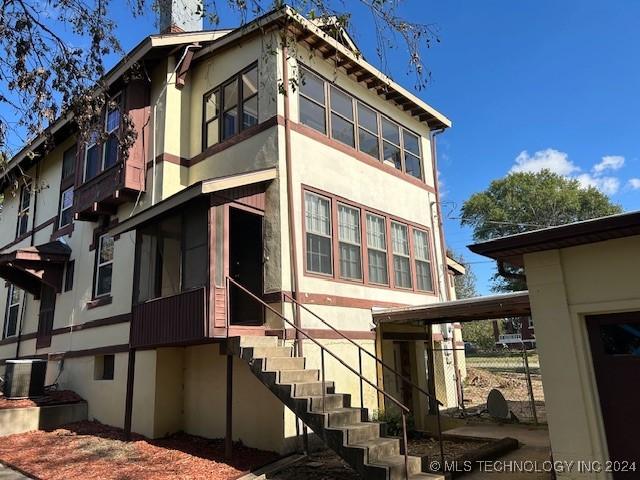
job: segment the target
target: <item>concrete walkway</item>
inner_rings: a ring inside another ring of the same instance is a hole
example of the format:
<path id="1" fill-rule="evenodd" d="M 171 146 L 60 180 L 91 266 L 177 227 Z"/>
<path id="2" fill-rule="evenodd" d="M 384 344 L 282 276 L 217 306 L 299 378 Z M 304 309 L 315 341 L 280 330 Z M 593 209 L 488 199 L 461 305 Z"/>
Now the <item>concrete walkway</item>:
<path id="1" fill-rule="evenodd" d="M 446 433 L 461 435 L 494 438 L 512 437 L 516 439 L 523 445 L 518 449 L 499 458 L 492 468 L 512 468 L 524 462 L 535 462 L 543 470 L 543 462 L 550 460 L 550 445 L 547 428 L 533 427 L 516 424 L 479 424 L 465 426 L 447 430 Z M 552 478 L 552 474 L 545 472 L 485 471 L 474 470 L 473 472 L 464 475 L 461 479 L 468 480 L 548 480 Z M 531 463 L 527 467 L 531 469 Z"/>
<path id="2" fill-rule="evenodd" d="M 14 470 L 0 463 L 0 480 L 29 480 L 29 478 Z"/>

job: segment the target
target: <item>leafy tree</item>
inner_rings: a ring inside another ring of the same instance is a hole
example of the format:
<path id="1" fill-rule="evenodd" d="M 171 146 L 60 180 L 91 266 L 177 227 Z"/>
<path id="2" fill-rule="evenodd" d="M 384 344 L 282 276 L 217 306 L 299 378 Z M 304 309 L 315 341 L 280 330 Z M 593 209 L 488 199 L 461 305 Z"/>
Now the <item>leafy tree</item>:
<path id="1" fill-rule="evenodd" d="M 107 86 L 100 82 L 114 54 L 121 57 L 124 53 L 117 36 L 114 12 L 123 8 L 123 3 L 115 3 L 108 0 L 55 0 L 48 2 L 37 0 L 4 0 L 0 5 L 0 58 L 0 174 L 9 158 L 30 139 L 39 134 L 60 115 L 73 115 L 80 138 L 87 138 L 109 99 Z M 416 76 L 416 87 L 422 88 L 430 76 L 422 61 L 425 49 L 438 39 L 433 26 L 405 19 L 398 12 L 401 0 L 359 0 L 347 3 L 337 0 L 291 0 L 287 4 L 310 17 L 335 27 L 327 33 L 341 32 L 342 27 L 353 33 L 353 24 L 350 20 L 350 12 L 354 5 L 364 8 L 371 16 L 365 27 L 375 29 L 376 49 L 382 66 L 387 52 L 398 45 L 406 47 L 408 68 Z M 201 0 L 194 13 L 202 16 L 205 22 L 215 26 L 219 23 L 218 8 L 226 6 L 236 13 L 241 24 L 267 11 L 284 6 L 283 0 Z M 134 19 L 157 13 L 168 3 L 157 0 L 134 0 L 126 3 Z M 128 145 L 136 139 L 125 115 L 121 151 L 126 154 Z M 142 75 L 135 68 L 128 75 Z"/>
<path id="2" fill-rule="evenodd" d="M 582 188 L 577 180 L 564 177 L 546 170 L 536 173 L 524 172 L 512 173 L 503 178 L 493 181 L 485 191 L 473 194 L 462 206 L 461 224 L 473 227 L 473 237 L 476 242 L 532 230 L 575 222 L 622 212 L 620 206 L 611 202 L 609 198 L 594 187 Z M 526 284 L 522 270 L 509 265 L 499 265 L 498 272 L 494 277 L 494 291 L 514 291 L 526 289 Z"/>
<path id="3" fill-rule="evenodd" d="M 476 277 L 471 266 L 462 255 L 456 253 L 451 250 L 448 250 L 446 255 L 455 260 L 463 266 L 464 266 L 466 273 L 463 275 L 458 275 L 454 277 L 454 283 L 456 295 L 456 298 L 461 299 L 474 297 L 478 295 L 476 288 Z"/>

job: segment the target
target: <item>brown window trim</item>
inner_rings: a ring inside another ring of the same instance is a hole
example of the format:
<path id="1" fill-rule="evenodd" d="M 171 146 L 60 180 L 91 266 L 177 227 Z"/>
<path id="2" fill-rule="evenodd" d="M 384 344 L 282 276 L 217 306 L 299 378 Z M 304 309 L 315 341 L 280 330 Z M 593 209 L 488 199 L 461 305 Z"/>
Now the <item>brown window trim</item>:
<path id="1" fill-rule="evenodd" d="M 52 239 L 56 239 L 60 237 L 71 233 L 74 229 L 74 209 L 72 203 L 72 218 L 70 223 L 60 227 L 60 221 L 62 213 L 62 199 L 63 193 L 69 189 L 72 189 L 75 196 L 75 179 L 77 164 L 77 160 L 74 164 L 74 170 L 69 175 L 61 178 L 58 199 L 58 212 L 52 235 Z M 65 155 L 74 149 L 77 157 L 78 145 L 75 144 L 63 152 L 63 165 Z"/>
<path id="2" fill-rule="evenodd" d="M 102 306 L 110 304 L 114 301 L 112 295 L 109 294 L 104 296 L 98 297 L 87 302 L 86 306 L 88 310 L 96 308 Z"/>
<path id="3" fill-rule="evenodd" d="M 438 295 L 439 283 L 434 268 L 434 246 L 432 232 L 430 228 L 375 209 L 302 183 L 301 194 L 302 238 L 303 246 L 303 270 L 304 276 L 328 280 L 341 283 L 361 285 L 374 288 L 380 288 L 411 293 L 434 295 Z M 333 273 L 329 275 L 310 271 L 307 268 L 305 204 L 304 199 L 305 191 L 320 196 L 330 200 L 332 224 L 332 261 Z M 338 203 L 360 210 L 361 234 L 361 256 L 363 280 L 354 280 L 340 277 L 339 266 L 337 223 L 337 207 Z M 385 285 L 369 281 L 368 256 L 368 247 L 365 240 L 367 235 L 366 224 L 366 213 L 374 214 L 385 219 L 385 226 L 387 246 L 387 272 L 389 284 Z M 393 267 L 393 256 L 391 240 L 391 225 L 392 221 L 408 226 L 410 262 L 412 284 L 411 288 L 398 287 L 395 283 L 395 275 Z M 413 229 L 426 232 L 429 246 L 429 260 L 433 287 L 433 291 L 425 291 L 417 289 L 417 282 L 413 241 Z"/>
<path id="4" fill-rule="evenodd" d="M 257 96 L 259 100 L 259 91 L 246 99 L 243 99 L 243 88 L 242 75 L 256 67 L 259 76 L 258 61 L 256 60 L 206 92 L 202 96 L 201 152 L 203 152 L 210 148 L 234 138 L 243 132 L 253 127 L 242 128 L 242 109 L 245 102 Z M 222 139 L 224 111 L 220 108 L 224 106 L 224 88 L 235 80 L 238 84 L 237 103 L 235 107 L 237 111 L 237 118 L 236 133 L 227 138 Z M 207 120 L 206 113 L 206 105 L 205 98 L 217 91 L 219 92 L 219 99 L 218 112 L 217 116 Z M 218 142 L 208 147 L 207 130 L 208 124 L 216 118 L 218 119 Z M 258 101 L 257 114 L 257 121 L 256 125 L 259 125 L 259 103 Z"/>
<path id="5" fill-rule="evenodd" d="M 32 181 L 28 181 L 26 184 L 22 185 L 18 198 L 18 209 L 16 227 L 15 241 L 28 237 L 29 231 L 29 220 L 31 216 L 32 199 L 31 190 Z M 23 212 L 27 212 L 26 213 L 27 220 L 25 232 L 20 232 L 20 228 L 21 222 L 23 216 Z M 28 191 L 29 199 L 28 204 L 26 208 L 23 208 L 23 195 Z"/>
<path id="6" fill-rule="evenodd" d="M 405 127 L 401 121 L 394 120 L 391 116 L 385 114 L 367 102 L 355 96 L 344 88 L 340 86 L 304 63 L 299 62 L 299 69 L 308 71 L 324 81 L 325 104 L 323 105 L 325 112 L 325 133 L 319 132 L 311 127 L 308 128 L 319 134 L 348 148 L 356 151 L 374 161 L 398 172 L 404 177 L 408 177 L 424 184 L 426 183 L 424 151 L 422 149 L 421 135 L 410 129 Z M 332 130 L 331 119 L 331 115 L 332 111 L 331 107 L 330 90 L 332 86 L 348 96 L 352 99 L 352 108 L 354 113 L 353 120 L 348 121 L 354 125 L 354 145 L 353 147 L 334 138 L 331 134 Z M 377 114 L 378 134 L 378 147 L 379 153 L 377 158 L 361 151 L 359 147 L 359 130 L 360 126 L 357 111 L 357 107 L 358 101 L 372 110 Z M 382 117 L 398 126 L 399 130 L 399 146 L 401 154 L 401 161 L 402 169 L 400 170 L 384 163 L 383 154 L 383 149 L 384 139 L 382 129 Z M 404 147 L 403 129 L 418 137 L 419 141 L 418 144 L 420 152 L 419 157 L 421 168 L 420 177 L 416 177 L 406 172 Z M 300 107 L 299 102 L 300 94 L 298 94 L 298 110 Z M 313 100 L 316 104 L 320 105 L 317 101 Z M 300 123 L 301 126 L 307 127 L 307 126 Z"/>

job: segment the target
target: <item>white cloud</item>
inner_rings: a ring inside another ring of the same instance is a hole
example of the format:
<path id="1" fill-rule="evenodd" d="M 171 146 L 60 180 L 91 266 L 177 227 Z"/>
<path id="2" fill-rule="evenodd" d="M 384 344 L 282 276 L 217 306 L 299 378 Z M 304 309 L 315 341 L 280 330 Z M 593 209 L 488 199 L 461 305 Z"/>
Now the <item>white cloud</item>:
<path id="1" fill-rule="evenodd" d="M 613 155 L 603 156 L 601 162 L 593 166 L 593 170 L 597 175 L 607 170 L 618 170 L 624 166 L 625 159 L 623 156 Z"/>
<path id="2" fill-rule="evenodd" d="M 515 159 L 515 163 L 508 173 L 521 172 L 529 172 L 536 173 L 545 169 L 562 176 L 578 180 L 582 188 L 594 187 L 607 195 L 613 195 L 619 191 L 621 183 L 620 179 L 605 173 L 616 171 L 624 167 L 625 160 L 624 156 L 614 155 L 603 156 L 600 162 L 594 165 L 589 172 L 585 172 L 569 158 L 567 153 L 549 148 L 544 150 L 536 151 L 532 156 L 526 151 L 522 151 Z M 633 179 L 629 181 L 630 188 L 640 189 L 640 179 Z"/>
<path id="3" fill-rule="evenodd" d="M 620 185 L 619 179 L 615 177 L 604 177 L 587 173 L 583 173 L 576 177 L 582 188 L 595 187 L 603 193 L 607 195 L 612 195 L 618 192 Z"/>
<path id="4" fill-rule="evenodd" d="M 535 173 L 547 169 L 554 173 L 565 176 L 580 171 L 580 168 L 570 161 L 567 154 L 554 149 L 548 149 L 535 152 L 531 157 L 527 151 L 522 151 L 515 159 L 516 164 L 510 169 L 510 173 L 517 172 L 531 172 Z"/>

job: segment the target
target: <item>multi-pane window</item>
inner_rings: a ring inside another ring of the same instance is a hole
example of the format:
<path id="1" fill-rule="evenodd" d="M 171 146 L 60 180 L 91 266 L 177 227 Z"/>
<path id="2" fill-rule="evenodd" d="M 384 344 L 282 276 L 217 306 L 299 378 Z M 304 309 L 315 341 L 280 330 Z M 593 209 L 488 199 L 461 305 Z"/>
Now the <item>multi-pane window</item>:
<path id="1" fill-rule="evenodd" d="M 383 161 L 391 163 L 397 169 L 402 170 L 402 164 L 400 142 L 400 127 L 395 123 L 382 116 L 381 120 L 383 141 Z"/>
<path id="2" fill-rule="evenodd" d="M 75 172 L 76 156 L 77 152 L 75 144 L 73 147 L 67 150 L 63 153 L 62 176 L 63 180 L 72 178 Z"/>
<path id="3" fill-rule="evenodd" d="M 59 228 L 61 228 L 72 223 L 73 219 L 73 195 L 74 191 L 72 186 L 62 192 L 60 202 L 60 207 Z"/>
<path id="4" fill-rule="evenodd" d="M 258 67 L 254 65 L 241 72 L 214 89 L 206 93 L 203 98 L 203 148 L 207 148 L 231 137 L 244 130 L 258 124 Z"/>
<path id="5" fill-rule="evenodd" d="M 119 94 L 108 102 L 105 120 L 105 130 L 107 137 L 104 143 L 103 149 L 103 164 L 102 169 L 105 170 L 114 165 L 118 161 L 119 141 L 119 133 L 121 121 L 121 114 L 120 107 L 121 97 Z"/>
<path id="6" fill-rule="evenodd" d="M 379 134 L 378 117 L 377 112 L 360 102 L 357 103 L 358 124 L 358 130 L 359 150 L 375 158 L 379 158 L 380 154 L 379 149 Z"/>
<path id="7" fill-rule="evenodd" d="M 428 234 L 424 231 L 413 229 L 414 241 L 414 256 L 416 275 L 416 289 L 423 291 L 434 291 L 431 269 L 431 264 L 428 239 Z"/>
<path id="8" fill-rule="evenodd" d="M 114 247 L 114 239 L 108 235 L 104 235 L 100 237 L 97 251 L 96 264 L 96 272 L 94 298 L 109 295 L 111 291 Z"/>
<path id="9" fill-rule="evenodd" d="M 326 108 L 324 80 L 306 69 L 302 71 L 299 100 L 299 111 L 300 123 L 308 126 L 322 133 L 326 133 Z"/>
<path id="10" fill-rule="evenodd" d="M 306 252 L 307 270 L 312 272 L 331 275 L 333 273 L 332 262 L 332 239 L 331 216 L 331 203 L 329 199 L 307 192 L 305 192 L 305 216 L 306 238 Z"/>
<path id="11" fill-rule="evenodd" d="M 388 285 L 387 251 L 386 230 L 386 223 L 384 218 L 373 214 L 367 214 L 367 223 L 366 221 L 367 237 L 368 263 L 369 267 L 369 281 L 372 283 Z"/>
<path id="12" fill-rule="evenodd" d="M 12 284 L 9 285 L 8 293 L 7 308 L 5 314 L 5 319 L 3 333 L 3 338 L 15 336 L 17 333 L 21 307 L 21 300 L 23 295 L 22 290 L 16 287 Z"/>
<path id="13" fill-rule="evenodd" d="M 338 234 L 339 246 L 340 276 L 347 279 L 358 280 L 362 279 L 361 237 L 360 214 L 360 210 L 338 203 Z"/>
<path id="14" fill-rule="evenodd" d="M 419 179 L 423 179 L 420 143 L 420 137 L 368 106 L 306 68 L 301 68 L 301 81 L 299 97 L 299 120 L 301 124 L 306 125 L 341 142 L 388 164 L 399 170 Z"/>
<path id="15" fill-rule="evenodd" d="M 22 186 L 20 193 L 19 201 L 18 214 L 17 235 L 18 237 L 26 233 L 28 229 L 29 218 L 31 197 L 31 184 L 29 183 Z"/>
<path id="16" fill-rule="evenodd" d="M 104 116 L 104 123 L 101 127 L 104 131 L 104 139 L 101 143 L 101 135 L 99 131 L 94 131 L 90 133 L 85 144 L 85 162 L 84 181 L 89 180 L 117 163 L 119 159 L 119 141 L 121 124 L 122 94 L 118 94 L 111 98 L 106 106 Z"/>
<path id="17" fill-rule="evenodd" d="M 66 292 L 73 290 L 74 275 L 75 265 L 75 260 L 71 260 L 66 263 L 64 282 L 64 287 L 63 291 Z"/>
<path id="18" fill-rule="evenodd" d="M 394 275 L 396 287 L 405 288 L 412 288 L 410 260 L 410 251 L 408 229 L 406 225 L 395 222 L 391 222 L 391 231 Z"/>
<path id="19" fill-rule="evenodd" d="M 331 86 L 330 91 L 331 117 L 331 137 L 354 148 L 355 146 L 354 121 L 353 100 L 350 96 L 333 86 Z"/>

